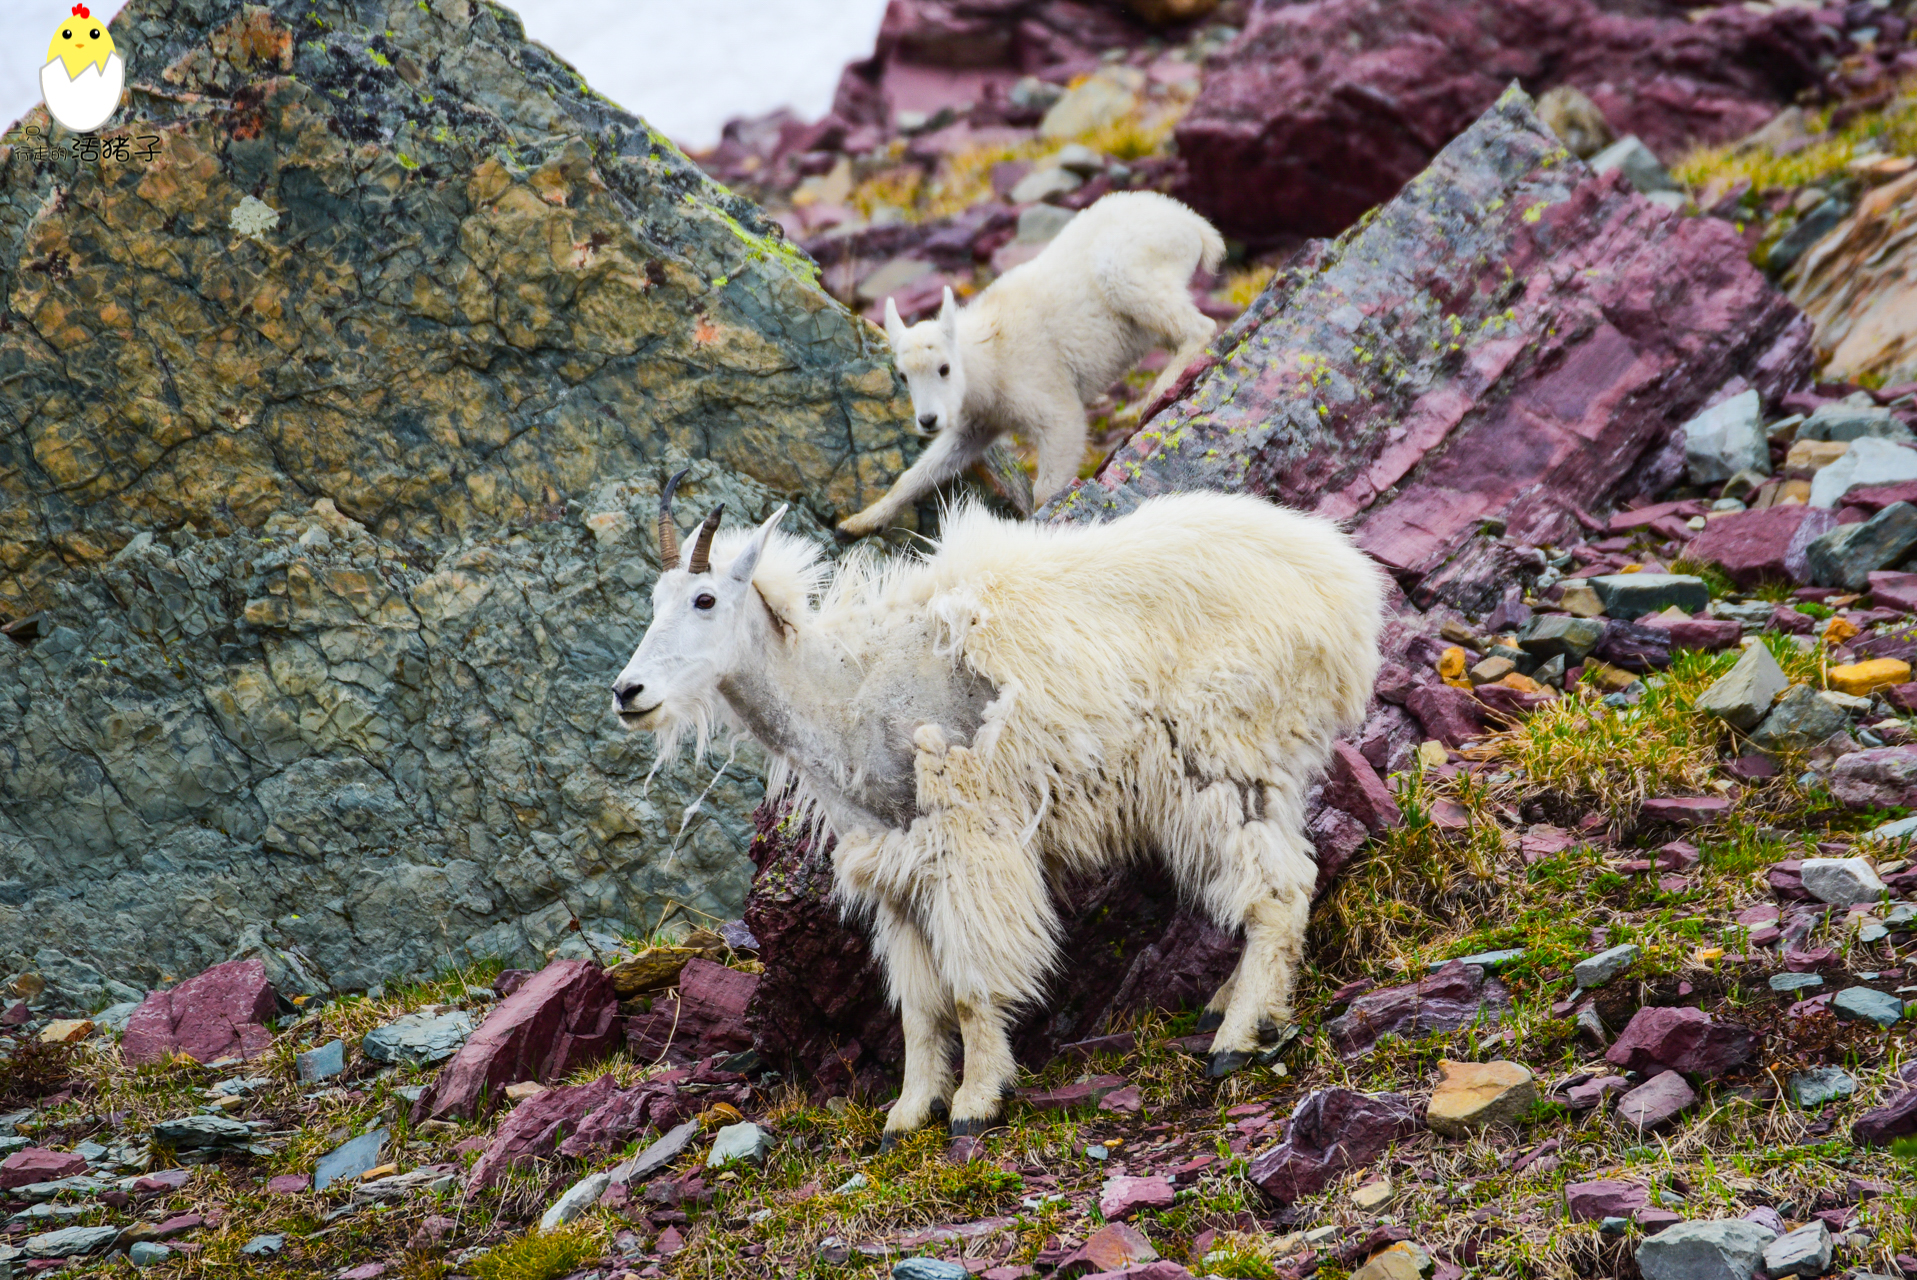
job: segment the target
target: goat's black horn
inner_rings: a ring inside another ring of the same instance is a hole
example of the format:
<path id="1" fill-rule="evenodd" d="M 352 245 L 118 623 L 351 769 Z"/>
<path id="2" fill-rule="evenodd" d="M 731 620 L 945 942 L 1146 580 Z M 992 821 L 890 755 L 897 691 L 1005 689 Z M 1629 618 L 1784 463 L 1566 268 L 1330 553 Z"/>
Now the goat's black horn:
<path id="1" fill-rule="evenodd" d="M 668 570 L 676 566 L 680 555 L 677 531 L 672 514 L 672 499 L 677 487 L 689 471 L 687 467 L 671 476 L 661 490 L 658 520 L 658 530 L 662 568 Z"/>
<path id="2" fill-rule="evenodd" d="M 699 529 L 687 568 L 690 574 L 701 574 L 709 572 L 709 556 L 711 543 L 722 516 L 724 506 L 723 501 L 713 508 Z"/>

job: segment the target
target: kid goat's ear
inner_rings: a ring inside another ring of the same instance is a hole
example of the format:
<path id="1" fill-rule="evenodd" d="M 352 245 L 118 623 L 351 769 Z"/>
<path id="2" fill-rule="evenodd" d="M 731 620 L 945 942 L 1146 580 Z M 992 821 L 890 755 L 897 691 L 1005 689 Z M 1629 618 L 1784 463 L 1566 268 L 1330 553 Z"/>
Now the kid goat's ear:
<path id="1" fill-rule="evenodd" d="M 788 510 L 788 506 L 782 504 L 770 517 L 757 528 L 731 566 L 730 575 L 736 582 L 749 583 L 770 535 Z"/>
<path id="2" fill-rule="evenodd" d="M 902 321 L 894 299 L 889 295 L 885 302 L 884 319 L 885 331 L 889 340 L 896 344 L 905 331 L 905 327 Z"/>
<path id="3" fill-rule="evenodd" d="M 941 309 L 939 315 L 939 323 L 948 338 L 953 337 L 956 332 L 957 308 L 951 286 L 946 286 L 943 291 Z"/>

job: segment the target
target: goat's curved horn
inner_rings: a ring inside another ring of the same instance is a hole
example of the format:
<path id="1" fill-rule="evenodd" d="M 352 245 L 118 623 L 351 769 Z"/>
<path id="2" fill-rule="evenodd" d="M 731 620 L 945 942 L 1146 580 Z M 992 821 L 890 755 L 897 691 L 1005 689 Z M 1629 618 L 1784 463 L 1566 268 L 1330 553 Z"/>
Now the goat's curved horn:
<path id="1" fill-rule="evenodd" d="M 710 572 L 709 557 L 711 541 L 720 522 L 724 507 L 723 502 L 714 507 L 699 529 L 688 564 L 688 572 L 695 575 Z"/>
<path id="2" fill-rule="evenodd" d="M 661 489 L 658 519 L 658 534 L 660 546 L 662 568 L 670 571 L 678 562 L 680 553 L 676 525 L 673 518 L 671 506 L 676 488 L 688 473 L 690 468 L 685 468 L 672 475 Z"/>

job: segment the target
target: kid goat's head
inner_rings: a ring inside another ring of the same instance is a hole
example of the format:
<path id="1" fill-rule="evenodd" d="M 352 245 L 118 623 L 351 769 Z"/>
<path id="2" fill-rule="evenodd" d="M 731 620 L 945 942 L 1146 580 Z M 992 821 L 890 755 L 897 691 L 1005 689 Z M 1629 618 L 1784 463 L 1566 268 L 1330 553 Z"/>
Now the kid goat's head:
<path id="1" fill-rule="evenodd" d="M 951 288 L 945 288 L 939 317 L 908 327 L 902 321 L 894 301 L 888 297 L 885 310 L 885 327 L 899 368 L 907 380 L 917 428 L 926 435 L 957 426 L 965 393 L 965 379 L 957 338 L 958 309 Z"/>
<path id="2" fill-rule="evenodd" d="M 627 729 L 648 730 L 673 739 L 682 729 L 697 728 L 702 740 L 716 722 L 724 720 L 718 699 L 718 682 L 732 667 L 747 631 L 743 616 L 753 596 L 752 576 L 769 537 L 787 509 L 783 505 L 754 532 L 729 564 L 715 573 L 709 559 L 724 504 L 714 507 L 699 528 L 689 554 L 682 559 L 671 508 L 672 496 L 686 471 L 672 475 L 662 490 L 658 520 L 662 571 L 653 592 L 654 619 L 626 667 L 613 683 L 613 709 Z"/>

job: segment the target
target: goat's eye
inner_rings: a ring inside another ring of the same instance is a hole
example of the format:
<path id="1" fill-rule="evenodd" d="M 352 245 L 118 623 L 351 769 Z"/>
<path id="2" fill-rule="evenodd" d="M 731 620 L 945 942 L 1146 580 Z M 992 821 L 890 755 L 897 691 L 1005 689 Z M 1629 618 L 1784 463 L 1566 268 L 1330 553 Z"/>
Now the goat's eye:
<path id="1" fill-rule="evenodd" d="M 708 593 L 702 593 L 693 600 L 694 607 L 700 610 L 709 610 L 715 607 L 716 601 L 714 596 Z"/>
<path id="2" fill-rule="evenodd" d="M 943 378 L 949 376 L 950 368 L 949 364 L 941 365 L 939 369 L 939 376 Z"/>

